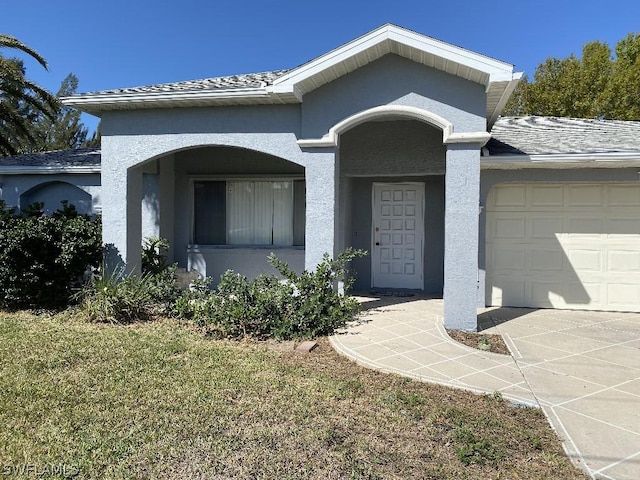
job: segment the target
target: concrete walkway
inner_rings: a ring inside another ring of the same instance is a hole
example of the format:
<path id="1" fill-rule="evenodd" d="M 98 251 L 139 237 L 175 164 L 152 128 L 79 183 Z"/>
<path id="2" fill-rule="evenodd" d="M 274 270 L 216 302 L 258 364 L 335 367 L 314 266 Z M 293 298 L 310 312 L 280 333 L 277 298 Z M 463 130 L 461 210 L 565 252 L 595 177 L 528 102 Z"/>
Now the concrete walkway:
<path id="1" fill-rule="evenodd" d="M 479 326 L 485 333 L 501 333 L 513 356 L 500 355 L 467 347 L 450 339 L 442 324 L 442 300 L 411 297 L 368 297 L 361 299 L 365 310 L 357 322 L 330 339 L 334 348 L 362 365 L 424 381 L 485 393 L 501 392 L 504 397 L 515 402 L 541 407 L 560 437 L 569 457 L 595 479 L 640 479 L 640 314 L 502 308 L 482 310 L 479 316 Z"/>

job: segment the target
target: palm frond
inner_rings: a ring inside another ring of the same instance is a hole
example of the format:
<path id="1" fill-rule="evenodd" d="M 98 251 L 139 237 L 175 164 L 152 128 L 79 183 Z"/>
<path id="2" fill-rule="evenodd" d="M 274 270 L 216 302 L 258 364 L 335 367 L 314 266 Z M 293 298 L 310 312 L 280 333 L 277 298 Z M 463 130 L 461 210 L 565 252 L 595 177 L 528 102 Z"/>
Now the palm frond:
<path id="1" fill-rule="evenodd" d="M 39 54 L 33 49 L 27 45 L 21 42 L 16 38 L 9 35 L 4 34 L 0 34 L 0 48 L 10 48 L 22 51 L 30 56 L 43 66 L 44 68 L 48 70 L 48 66 L 46 60 Z"/>

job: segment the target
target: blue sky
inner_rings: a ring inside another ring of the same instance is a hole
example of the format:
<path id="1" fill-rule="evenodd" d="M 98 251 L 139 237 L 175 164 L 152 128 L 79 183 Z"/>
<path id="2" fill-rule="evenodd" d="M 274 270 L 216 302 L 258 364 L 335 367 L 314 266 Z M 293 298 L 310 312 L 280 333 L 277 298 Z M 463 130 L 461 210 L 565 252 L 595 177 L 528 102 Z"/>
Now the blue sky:
<path id="1" fill-rule="evenodd" d="M 15 36 L 41 53 L 50 64 L 48 73 L 33 61 L 26 61 L 28 77 L 55 93 L 68 72 L 76 74 L 80 81 L 79 92 L 152 84 L 295 67 L 385 23 L 393 23 L 462 47 L 515 64 L 516 69 L 532 76 L 536 66 L 550 56 L 564 57 L 572 53 L 579 54 L 584 43 L 595 40 L 606 42 L 612 47 L 627 34 L 640 32 L 640 2 L 636 0 L 595 1 L 591 0 L 450 1 L 410 0 L 378 1 L 325 0 L 316 2 L 292 1 L 224 1 L 110 0 L 106 1 L 46 0 L 13 1 L 1 0 L 0 5 L 0 32 Z M 93 129 L 98 121 L 95 117 L 84 116 L 85 124 Z"/>

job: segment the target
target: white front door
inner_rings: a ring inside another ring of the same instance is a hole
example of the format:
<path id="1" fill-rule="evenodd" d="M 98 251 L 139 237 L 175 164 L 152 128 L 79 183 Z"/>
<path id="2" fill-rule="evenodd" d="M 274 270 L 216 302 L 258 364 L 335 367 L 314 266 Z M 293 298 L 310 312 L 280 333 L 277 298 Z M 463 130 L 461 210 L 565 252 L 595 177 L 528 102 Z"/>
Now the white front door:
<path id="1" fill-rule="evenodd" d="M 402 182 L 404 183 L 373 183 L 373 217 L 372 254 L 372 286 L 378 288 L 424 289 L 423 269 L 424 207 L 424 183 Z"/>

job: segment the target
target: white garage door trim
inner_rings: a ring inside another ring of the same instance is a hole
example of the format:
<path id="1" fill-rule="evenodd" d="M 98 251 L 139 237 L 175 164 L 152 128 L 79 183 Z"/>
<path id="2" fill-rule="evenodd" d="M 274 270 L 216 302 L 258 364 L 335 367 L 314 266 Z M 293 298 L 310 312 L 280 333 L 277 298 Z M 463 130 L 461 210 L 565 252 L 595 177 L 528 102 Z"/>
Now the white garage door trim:
<path id="1" fill-rule="evenodd" d="M 487 280 L 487 305 L 617 311 L 640 311 L 640 185 L 624 183 L 616 184 L 546 184 L 522 183 L 497 185 L 490 191 L 487 202 L 486 260 Z"/>

